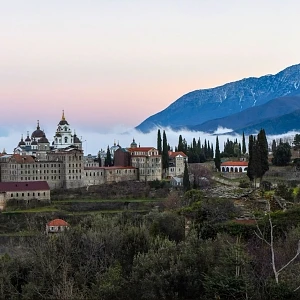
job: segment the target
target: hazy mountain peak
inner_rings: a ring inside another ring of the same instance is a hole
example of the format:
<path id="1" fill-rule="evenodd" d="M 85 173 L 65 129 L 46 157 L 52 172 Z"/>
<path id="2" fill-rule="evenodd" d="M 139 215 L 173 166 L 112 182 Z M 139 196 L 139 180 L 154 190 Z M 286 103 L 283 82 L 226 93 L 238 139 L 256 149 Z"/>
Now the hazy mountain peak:
<path id="1" fill-rule="evenodd" d="M 192 91 L 182 96 L 162 111 L 148 118 L 136 128 L 146 133 L 157 126 L 170 127 L 174 128 L 179 127 L 198 125 L 207 121 L 228 116 L 242 111 L 248 108 L 264 104 L 273 99 L 276 98 L 300 93 L 298 90 L 300 85 L 300 64 L 296 64 L 285 69 L 274 75 L 266 75 L 259 77 L 251 77 L 228 83 L 217 87 Z"/>

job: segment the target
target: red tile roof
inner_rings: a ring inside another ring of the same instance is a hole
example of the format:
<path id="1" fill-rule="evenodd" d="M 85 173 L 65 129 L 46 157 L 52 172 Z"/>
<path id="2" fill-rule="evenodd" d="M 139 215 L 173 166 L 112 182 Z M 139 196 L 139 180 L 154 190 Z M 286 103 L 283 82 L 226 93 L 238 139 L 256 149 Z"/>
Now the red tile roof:
<path id="1" fill-rule="evenodd" d="M 28 155 L 13 154 L 11 158 L 11 160 L 16 162 L 17 163 L 34 163 L 35 161 L 35 160 L 32 156 Z"/>
<path id="2" fill-rule="evenodd" d="M 169 151 L 168 153 L 169 157 L 175 157 L 179 155 L 184 156 L 182 157 L 187 157 L 187 155 L 181 151 L 177 152 L 175 152 Z"/>
<path id="3" fill-rule="evenodd" d="M 151 156 L 145 155 L 132 155 L 132 157 L 152 157 L 150 158 L 155 157 L 161 157 L 161 155 L 149 155 Z"/>
<path id="4" fill-rule="evenodd" d="M 246 166 L 244 167 L 248 166 L 248 162 L 244 161 L 227 161 L 225 162 L 224 162 L 220 165 L 223 166 Z"/>
<path id="5" fill-rule="evenodd" d="M 127 150 L 131 152 L 147 152 L 154 149 L 155 150 L 157 150 L 153 147 L 137 147 L 135 148 L 128 148 Z"/>
<path id="6" fill-rule="evenodd" d="M 61 219 L 55 219 L 47 223 L 47 226 L 69 226 L 69 224 L 65 221 Z"/>
<path id="7" fill-rule="evenodd" d="M 108 170 L 123 169 L 136 169 L 135 167 L 129 166 L 126 167 L 122 166 L 113 166 L 109 167 L 84 167 L 84 170 Z"/>
<path id="8" fill-rule="evenodd" d="M 48 181 L 27 181 L 23 182 L 0 182 L 0 192 L 4 192 L 31 191 L 36 191 L 41 190 L 46 191 L 50 190 L 49 186 L 47 182 Z"/>

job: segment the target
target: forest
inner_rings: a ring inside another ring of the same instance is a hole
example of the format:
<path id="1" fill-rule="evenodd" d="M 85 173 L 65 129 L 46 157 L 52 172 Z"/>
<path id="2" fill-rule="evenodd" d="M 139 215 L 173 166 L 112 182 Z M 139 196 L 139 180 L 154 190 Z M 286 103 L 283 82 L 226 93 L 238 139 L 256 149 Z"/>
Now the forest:
<path id="1" fill-rule="evenodd" d="M 296 207 L 285 212 L 276 212 L 265 215 L 258 214 L 256 222 L 236 223 L 233 218 L 239 214 L 239 209 L 234 205 L 232 200 L 211 198 L 199 190 L 189 190 L 181 197 L 172 196 L 172 204 L 176 198 L 176 205 L 170 206 L 170 196 L 165 201 L 166 211 L 153 210 L 146 214 L 126 213 L 111 215 L 95 214 L 74 220 L 69 231 L 61 234 L 47 235 L 43 233 L 41 220 L 33 216 L 27 219 L 32 229 L 39 229 L 39 234 L 19 238 L 9 243 L 9 251 L 0 257 L 0 299 L 200 299 L 300 299 L 299 233 L 300 209 Z"/>

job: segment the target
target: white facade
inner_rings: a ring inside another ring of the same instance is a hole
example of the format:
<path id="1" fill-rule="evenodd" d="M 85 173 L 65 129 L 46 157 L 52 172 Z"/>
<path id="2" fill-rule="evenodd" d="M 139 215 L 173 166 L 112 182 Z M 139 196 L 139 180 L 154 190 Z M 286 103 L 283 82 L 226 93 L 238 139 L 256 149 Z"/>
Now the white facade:
<path id="1" fill-rule="evenodd" d="M 248 162 L 242 161 L 228 161 L 221 164 L 221 172 L 239 173 L 246 173 L 248 168 Z"/>
<path id="2" fill-rule="evenodd" d="M 57 128 L 52 145 L 55 149 L 62 149 L 74 145 L 78 147 L 80 149 L 82 148 L 82 144 L 81 142 L 76 135 L 76 134 L 73 135 L 69 124 L 66 119 L 63 111 L 61 120 L 60 121 L 57 126 Z"/>

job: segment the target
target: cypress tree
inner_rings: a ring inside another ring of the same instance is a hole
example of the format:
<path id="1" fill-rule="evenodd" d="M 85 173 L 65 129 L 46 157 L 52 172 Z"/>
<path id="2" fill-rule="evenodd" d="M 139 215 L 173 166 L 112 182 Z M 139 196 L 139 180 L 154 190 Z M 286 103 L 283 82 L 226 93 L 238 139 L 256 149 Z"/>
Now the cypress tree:
<path id="1" fill-rule="evenodd" d="M 259 180 L 262 181 L 262 178 L 265 173 L 269 170 L 268 153 L 268 145 L 266 137 L 265 130 L 263 129 L 261 129 L 257 137 L 257 150 L 259 158 L 258 157 L 260 168 L 259 166 L 259 170 L 257 173 L 257 177 L 261 179 Z"/>
<path id="2" fill-rule="evenodd" d="M 185 191 L 191 190 L 190 189 L 190 182 L 189 178 L 188 169 L 186 161 L 185 162 L 184 172 L 183 179 L 183 187 Z"/>
<path id="3" fill-rule="evenodd" d="M 259 148 L 258 142 L 255 138 L 254 140 L 252 150 L 252 157 L 253 173 L 255 186 L 256 188 L 256 181 L 258 177 L 259 179 L 261 172 L 262 174 L 262 167 L 260 161 L 261 163 L 261 156 Z"/>
<path id="4" fill-rule="evenodd" d="M 213 158 L 211 156 L 211 152 L 210 143 L 208 140 L 207 151 L 208 159 L 209 159 Z"/>
<path id="5" fill-rule="evenodd" d="M 105 161 L 105 165 L 108 166 L 112 166 L 112 159 L 109 147 L 108 145 L 107 150 Z"/>
<path id="6" fill-rule="evenodd" d="M 163 141 L 162 158 L 162 167 L 165 171 L 167 169 L 169 164 L 168 153 L 168 146 L 166 134 L 164 129 L 163 134 Z"/>
<path id="7" fill-rule="evenodd" d="M 262 129 L 261 129 L 256 139 L 251 135 L 249 138 L 249 161 L 248 166 L 247 175 L 251 181 L 254 179 L 256 183 L 256 179 L 259 178 L 261 183 L 264 173 L 269 170 L 268 155 L 268 145 L 265 133 L 266 132 Z"/>
<path id="8" fill-rule="evenodd" d="M 248 147 L 249 158 L 247 172 L 247 176 L 249 177 L 250 181 L 253 181 L 254 177 L 254 173 L 253 158 L 253 149 L 254 139 L 253 135 L 250 135 L 249 138 L 249 142 Z"/>
<path id="9" fill-rule="evenodd" d="M 243 131 L 242 145 L 242 152 L 245 156 L 246 151 L 246 147 L 245 138 L 244 132 Z"/>
<path id="10" fill-rule="evenodd" d="M 204 152 L 206 159 L 208 159 L 208 155 L 207 142 L 205 138 L 204 147 Z"/>
<path id="11" fill-rule="evenodd" d="M 219 144 L 218 135 L 216 138 L 216 145 L 215 154 L 215 158 L 214 160 L 216 169 L 219 171 L 221 170 L 220 168 L 221 164 L 221 160 L 220 153 Z"/>
<path id="12" fill-rule="evenodd" d="M 185 137 L 183 140 L 183 144 L 184 148 L 183 146 L 184 151 L 183 151 L 186 155 L 187 153 L 188 148 L 187 150 L 188 147 L 187 146 L 187 141 L 186 143 Z"/>
<path id="13" fill-rule="evenodd" d="M 179 135 L 178 148 L 177 150 L 180 151 L 184 152 L 184 146 L 182 136 L 183 135 Z"/>
<path id="14" fill-rule="evenodd" d="M 274 153 L 275 152 L 277 147 L 275 139 L 273 139 L 271 149 L 272 147 L 272 152 Z"/>
<path id="15" fill-rule="evenodd" d="M 162 142 L 160 129 L 158 129 L 157 136 L 157 149 L 159 153 L 160 156 L 162 153 Z"/>

